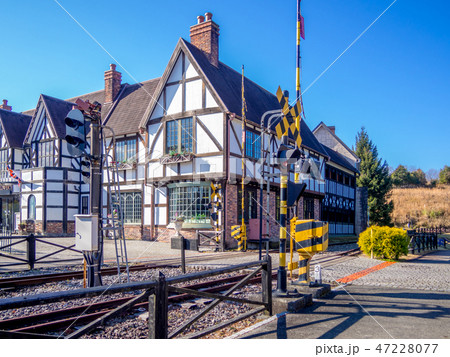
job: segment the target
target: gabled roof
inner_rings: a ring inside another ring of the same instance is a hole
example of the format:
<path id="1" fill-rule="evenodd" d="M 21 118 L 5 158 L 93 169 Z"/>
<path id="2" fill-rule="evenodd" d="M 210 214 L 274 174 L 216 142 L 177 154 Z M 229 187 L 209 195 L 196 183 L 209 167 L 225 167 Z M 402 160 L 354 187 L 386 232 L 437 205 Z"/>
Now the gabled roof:
<path id="1" fill-rule="evenodd" d="M 75 104 L 72 102 L 70 102 L 56 98 L 41 94 L 41 97 L 46 109 L 48 116 L 48 118 L 51 122 L 56 133 L 57 137 L 62 139 L 66 136 L 65 124 L 64 120 L 69 111 L 71 110 Z"/>
<path id="2" fill-rule="evenodd" d="M 187 55 L 190 62 L 203 78 L 208 88 L 218 100 L 219 105 L 223 111 L 234 113 L 240 117 L 242 108 L 241 91 L 242 78 L 240 73 L 234 70 L 220 61 L 217 67 L 211 64 L 205 53 L 187 41 L 181 38 L 178 42 L 168 66 L 155 92 L 155 100 L 151 102 L 141 123 L 141 127 L 145 127 L 148 120 L 164 87 L 165 83 L 171 72 L 172 67 L 179 52 L 182 51 Z M 246 117 L 250 122 L 260 125 L 262 116 L 269 111 L 276 110 L 280 110 L 280 105 L 275 95 L 266 90 L 249 79 L 244 77 L 244 89 L 247 108 Z M 301 124 L 301 133 L 303 141 L 302 145 L 319 153 L 327 157 L 328 156 L 326 152 L 307 126 L 306 122 L 302 119 Z M 271 128 L 274 131 L 276 123 L 272 123 Z M 265 123 L 266 126 L 269 116 L 266 116 Z"/>
<path id="3" fill-rule="evenodd" d="M 104 120 L 104 125 L 111 127 L 114 131 L 115 135 L 120 135 L 138 132 L 140 123 L 148 105 L 152 101 L 154 93 L 160 79 L 159 78 L 131 85 L 126 85 L 122 90 L 118 96 L 110 114 Z M 102 109 L 102 116 L 103 118 L 103 112 L 107 112 Z"/>
<path id="4" fill-rule="evenodd" d="M 341 154 L 325 145 L 322 144 L 323 147 L 327 152 L 330 158 L 330 161 L 356 173 L 359 173 L 359 170 L 357 168 L 350 164 L 350 162 Z"/>
<path id="5" fill-rule="evenodd" d="M 315 134 L 318 130 L 322 128 L 324 129 L 340 143 L 355 159 L 358 163 L 360 160 L 360 159 L 339 137 L 334 133 L 330 130 L 330 128 L 321 121 L 313 130 L 312 132 Z"/>
<path id="6" fill-rule="evenodd" d="M 0 123 L 2 127 L 3 131 L 9 147 L 14 148 L 22 148 L 24 139 L 31 121 L 31 117 L 30 116 L 1 109 L 0 110 Z"/>

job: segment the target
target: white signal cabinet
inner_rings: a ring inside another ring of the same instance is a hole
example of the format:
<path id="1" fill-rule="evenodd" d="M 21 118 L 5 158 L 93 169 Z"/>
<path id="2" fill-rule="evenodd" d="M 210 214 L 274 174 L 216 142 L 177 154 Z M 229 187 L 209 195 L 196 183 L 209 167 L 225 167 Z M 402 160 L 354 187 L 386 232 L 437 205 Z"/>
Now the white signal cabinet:
<path id="1" fill-rule="evenodd" d="M 76 249 L 83 251 L 98 251 L 98 215 L 74 215 L 75 219 L 75 233 Z"/>

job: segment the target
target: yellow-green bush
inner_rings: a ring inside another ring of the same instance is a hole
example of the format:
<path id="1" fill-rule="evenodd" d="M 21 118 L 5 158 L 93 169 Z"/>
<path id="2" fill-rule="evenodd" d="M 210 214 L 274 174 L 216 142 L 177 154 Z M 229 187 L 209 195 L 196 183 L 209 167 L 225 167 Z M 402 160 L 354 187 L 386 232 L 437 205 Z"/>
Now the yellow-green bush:
<path id="1" fill-rule="evenodd" d="M 367 255 L 371 255 L 372 250 L 374 256 L 378 258 L 392 259 L 397 260 L 402 255 L 407 255 L 408 253 L 409 238 L 407 234 L 404 230 L 397 228 L 372 226 L 370 227 L 360 234 L 358 244 L 361 250 Z"/>

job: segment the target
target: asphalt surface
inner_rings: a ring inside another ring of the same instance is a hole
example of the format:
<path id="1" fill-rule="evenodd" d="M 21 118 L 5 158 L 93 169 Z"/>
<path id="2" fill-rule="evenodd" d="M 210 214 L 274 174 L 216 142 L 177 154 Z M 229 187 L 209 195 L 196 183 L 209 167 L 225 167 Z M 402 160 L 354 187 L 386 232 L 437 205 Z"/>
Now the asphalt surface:
<path id="1" fill-rule="evenodd" d="M 315 300 L 315 304 L 296 313 L 280 314 L 276 317 L 268 318 L 266 323 L 240 336 L 240 338 L 277 339 L 351 339 L 446 339 L 450 338 L 450 285 L 440 286 L 433 285 L 447 281 L 450 255 L 450 250 L 442 250 L 428 254 L 416 260 L 394 264 L 384 269 L 373 272 L 341 288 L 337 288 L 327 298 Z M 398 284 L 397 277 L 405 272 L 405 266 L 413 267 L 415 272 L 420 271 L 429 278 L 428 290 L 418 288 L 413 280 L 408 280 L 411 288 L 396 288 L 392 286 L 381 286 L 383 282 L 389 284 L 386 273 Z M 343 267 L 350 264 L 349 272 L 355 271 L 355 260 L 343 263 Z M 337 279 L 341 277 L 337 268 L 333 271 Z M 442 280 L 436 281 L 437 276 L 442 276 Z M 357 281 L 363 279 L 367 280 L 362 284 Z M 363 260 L 361 266 L 368 265 Z M 368 285 L 373 284 L 379 284 L 379 286 Z"/>

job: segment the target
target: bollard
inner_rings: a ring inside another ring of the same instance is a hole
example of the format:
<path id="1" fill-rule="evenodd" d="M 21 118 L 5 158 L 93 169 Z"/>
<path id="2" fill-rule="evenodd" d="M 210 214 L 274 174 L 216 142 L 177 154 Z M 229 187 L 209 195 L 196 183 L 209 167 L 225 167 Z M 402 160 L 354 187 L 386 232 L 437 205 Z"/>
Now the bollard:
<path id="1" fill-rule="evenodd" d="M 272 311 L 272 269 L 271 258 L 269 254 L 267 254 L 264 260 L 267 262 L 263 267 L 261 276 L 262 290 L 262 301 L 267 304 L 267 310 L 269 315 L 272 316 L 273 312 Z"/>
<path id="2" fill-rule="evenodd" d="M 29 270 L 33 270 L 36 260 L 36 240 L 34 234 L 30 234 L 27 238 L 27 256 L 28 260 Z"/>
<path id="3" fill-rule="evenodd" d="M 166 280 L 164 274 L 160 272 L 157 282 L 157 286 L 154 291 L 154 294 L 150 295 L 149 300 L 149 316 L 148 320 L 149 326 L 149 332 L 148 339 L 167 339 L 168 335 L 168 288 Z"/>
<path id="4" fill-rule="evenodd" d="M 185 251 L 185 241 L 184 237 L 180 234 L 181 258 L 181 265 L 182 273 L 185 274 L 186 272 L 186 268 Z"/>

